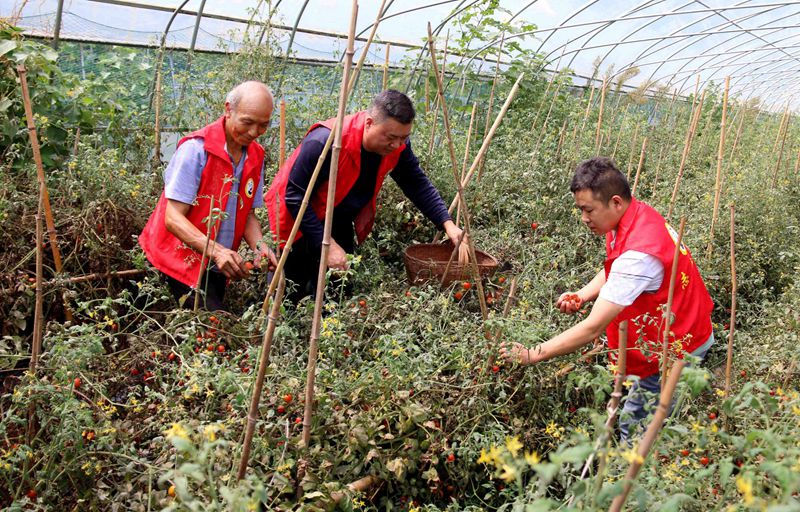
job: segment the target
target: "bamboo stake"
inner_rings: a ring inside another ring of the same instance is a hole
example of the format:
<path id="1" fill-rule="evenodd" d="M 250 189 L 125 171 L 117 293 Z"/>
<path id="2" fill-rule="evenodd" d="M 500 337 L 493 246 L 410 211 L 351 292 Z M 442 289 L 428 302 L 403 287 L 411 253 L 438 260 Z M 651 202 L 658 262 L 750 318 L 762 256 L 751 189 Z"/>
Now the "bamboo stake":
<path id="1" fill-rule="evenodd" d="M 674 392 L 685 364 L 685 359 L 679 359 L 674 364 L 660 394 L 660 400 L 653 419 L 649 425 L 644 437 L 638 447 L 637 456 L 631 464 L 626 474 L 623 492 L 614 499 L 608 512 L 620 512 L 631 490 L 633 484 L 643 464 L 660 431 L 667 416 Z"/>
<path id="2" fill-rule="evenodd" d="M 587 102 L 585 111 L 579 127 L 577 123 L 573 132 L 572 141 L 574 148 L 574 153 L 576 157 L 580 152 L 580 141 L 582 137 L 587 119 L 592 105 L 592 101 L 594 96 L 595 86 L 592 85 L 589 98 Z M 568 167 L 572 167 L 571 163 Z"/>
<path id="3" fill-rule="evenodd" d="M 568 118 L 565 118 L 560 131 L 559 136 L 559 140 L 557 145 L 556 154 L 556 161 L 560 161 L 561 155 L 562 146 L 566 137 L 566 131 L 568 122 Z"/>
<path id="4" fill-rule="evenodd" d="M 633 136 L 629 150 L 629 157 L 627 166 L 626 171 L 626 178 L 629 182 L 632 170 L 633 162 L 635 151 L 636 142 L 638 135 L 639 127 L 638 122 L 635 127 L 634 135 Z"/>
<path id="5" fill-rule="evenodd" d="M 672 323 L 672 307 L 676 282 L 679 258 L 681 252 L 682 240 L 684 232 L 686 220 L 685 216 L 681 217 L 678 235 L 676 243 L 670 277 L 668 292 L 668 299 L 664 311 L 663 323 L 664 329 L 662 351 L 661 374 L 661 382 L 665 382 L 669 356 L 669 344 L 670 330 Z"/>
<path id="6" fill-rule="evenodd" d="M 491 116 L 495 92 L 499 73 L 499 66 L 501 58 L 503 45 L 504 45 L 505 32 L 503 31 L 501 35 L 501 42 L 498 50 L 495 69 L 495 72 L 490 93 L 487 109 L 484 133 L 487 133 L 490 127 Z M 485 164 L 485 157 L 481 162 L 477 179 L 479 183 L 481 181 Z"/>
<path id="7" fill-rule="evenodd" d="M 466 171 L 469 154 L 471 138 L 477 107 L 477 103 L 473 103 L 473 105 L 466 139 L 464 155 L 459 183 L 463 181 Z M 461 210 L 460 203 L 457 211 L 456 224 L 461 225 Z"/>
<path id="8" fill-rule="evenodd" d="M 701 116 L 706 91 L 704 90 L 697 106 L 691 123 L 687 131 L 686 139 L 683 152 L 681 157 L 681 161 L 672 194 L 668 210 L 667 221 L 671 218 L 674 205 L 680 185 L 681 180 L 691 148 L 697 125 Z"/>
<path id="9" fill-rule="evenodd" d="M 27 80 L 27 71 L 24 65 L 18 65 L 17 70 L 19 75 L 28 132 L 37 172 L 37 179 L 40 190 L 50 246 L 56 272 L 60 274 L 63 270 L 62 260 L 58 244 L 58 239 L 53 216 L 46 183 L 37 130 L 34 122 L 34 118 Z M 73 318 L 66 299 L 62 297 L 65 313 L 65 318 L 71 322 Z"/>
<path id="10" fill-rule="evenodd" d="M 617 369 L 614 382 L 614 388 L 607 406 L 608 417 L 604 426 L 604 430 L 601 434 L 596 443 L 593 452 L 587 460 L 582 470 L 581 479 L 585 478 L 592 465 L 595 454 L 599 449 L 603 445 L 611 438 L 619 407 L 622 395 L 622 390 L 626 377 L 627 346 L 628 332 L 628 320 L 619 323 L 619 341 L 617 363 Z M 601 463 L 604 467 L 605 461 L 605 455 Z M 598 474 L 598 478 L 601 478 L 601 474 Z"/>
<path id="11" fill-rule="evenodd" d="M 598 118 L 596 130 L 595 155 L 599 155 L 601 138 L 601 131 L 604 107 L 607 85 L 607 80 L 608 79 L 604 78 L 602 86 L 601 94 L 601 98 Z"/>
<path id="12" fill-rule="evenodd" d="M 286 103 L 283 98 L 280 102 L 280 114 L 279 137 L 279 169 L 282 168 L 286 160 Z"/>
<path id="13" fill-rule="evenodd" d="M 437 78 L 437 85 L 439 100 L 441 106 L 443 122 L 447 141 L 453 176 L 457 186 L 457 196 L 462 208 L 464 219 L 464 234 L 462 238 L 466 238 L 472 264 L 481 311 L 484 322 L 488 319 L 488 312 L 476 252 L 470 235 L 471 231 L 471 225 L 469 209 L 464 194 L 464 188 L 459 175 L 458 166 L 449 121 L 449 116 L 441 77 L 437 72 L 436 52 L 430 23 L 428 23 L 428 41 L 434 74 Z"/>
<path id="14" fill-rule="evenodd" d="M 236 479 L 241 480 L 245 476 L 249 462 L 251 447 L 258 415 L 259 404 L 270 356 L 272 340 L 279 316 L 285 287 L 285 277 L 281 275 L 279 284 L 270 312 L 265 337 L 266 343 L 262 348 L 259 357 L 259 365 L 246 421 L 246 429 Z"/>
<path id="15" fill-rule="evenodd" d="M 348 490 L 353 493 L 364 492 L 378 484 L 381 480 L 379 478 L 373 475 L 369 475 L 347 485 Z M 340 492 L 331 493 L 331 500 L 338 505 L 345 496 L 345 494 Z"/>
<path id="16" fill-rule="evenodd" d="M 31 355 L 31 359 L 29 365 L 29 369 L 32 374 L 36 374 L 39 356 L 41 352 L 44 319 L 43 318 L 43 247 L 42 249 L 43 239 L 42 215 L 44 200 L 44 185 L 40 183 L 39 190 L 39 197 L 36 218 L 36 281 L 35 304 L 33 337 Z"/>
<path id="17" fill-rule="evenodd" d="M 213 212 L 214 210 L 215 198 L 211 197 L 208 216 L 206 222 L 206 238 L 199 266 L 199 271 L 196 283 L 194 297 L 194 306 L 193 310 L 195 314 L 199 310 L 201 282 L 206 271 L 208 250 L 212 237 L 212 226 L 215 222 Z"/>
<path id="18" fill-rule="evenodd" d="M 725 397 L 729 396 L 730 390 L 732 361 L 733 355 L 733 345 L 735 329 L 737 300 L 737 288 L 738 290 L 735 257 L 734 204 L 730 204 L 730 257 L 731 279 L 731 300 L 730 319 L 727 349 L 725 377 Z"/>
<path id="19" fill-rule="evenodd" d="M 712 254 L 714 234 L 714 230 L 719 210 L 719 204 L 721 193 L 722 169 L 723 161 L 726 130 L 728 96 L 730 80 L 729 75 L 725 81 L 725 86 L 723 98 L 723 107 L 720 128 L 720 138 L 718 150 L 715 186 L 715 193 L 712 217 L 710 229 L 709 240 L 706 252 L 706 258 L 710 259 Z"/>
<path id="20" fill-rule="evenodd" d="M 470 168 L 461 184 L 462 187 L 466 188 L 476 170 L 481 158 L 482 158 L 493 138 L 495 133 L 519 89 L 519 85 L 525 74 L 521 73 L 512 88 L 505 102 L 488 133 L 484 138 L 483 142 Z M 447 212 L 452 213 L 459 199 L 455 196 Z"/>
<path id="21" fill-rule="evenodd" d="M 341 127 L 341 123 L 337 117 L 336 124 L 328 137 L 319 157 L 315 168 L 310 179 L 296 218 L 281 254 L 268 290 L 262 305 L 262 311 L 266 314 L 269 308 L 271 298 L 283 281 L 283 269 L 300 226 L 301 221 L 310 201 L 316 181 L 329 151 L 333 143 L 337 128 Z M 353 89 L 378 26 L 383 9 L 383 1 L 375 23 L 352 76 L 348 82 L 344 82 L 347 86 L 346 96 L 349 96 Z M 262 338 L 262 351 L 268 354 L 270 350 L 274 329 L 270 331 L 269 323 Z M 256 411 L 253 406 L 257 409 L 258 400 L 254 398 L 251 404 L 250 416 L 255 417 Z M 357 10 L 357 1 L 353 0 L 354 10 Z M 272 323 L 278 320 L 273 315 Z M 246 466 L 247 461 L 241 463 Z M 280 302 L 277 298 L 275 302 Z"/>
<path id="22" fill-rule="evenodd" d="M 434 100 L 434 116 L 429 144 L 427 157 L 431 156 L 433 149 L 435 140 L 440 104 L 437 100 Z M 446 62 L 449 37 L 449 28 L 445 37 L 445 43 L 443 55 L 442 79 L 445 71 L 445 66 Z M 436 71 L 434 71 L 434 75 L 437 79 Z"/>
<path id="23" fill-rule="evenodd" d="M 666 145 L 663 145 L 659 153 L 659 156 L 655 171 L 655 175 L 653 180 L 653 184 L 652 188 L 651 197 L 655 197 L 661 165 L 662 163 L 664 154 L 666 150 Z"/>
<path id="24" fill-rule="evenodd" d="M 507 318 L 510 312 L 512 305 L 516 298 L 515 296 L 517 287 L 518 279 L 516 275 L 512 280 L 509 289 L 509 293 L 502 312 L 502 318 Z M 499 327 L 491 338 L 491 339 L 495 344 L 499 339 L 501 334 L 501 330 Z M 495 360 L 495 356 L 492 352 L 488 358 L 487 366 L 491 368 L 494 364 Z"/>
<path id="25" fill-rule="evenodd" d="M 773 145 L 773 154 L 777 150 L 780 140 L 781 140 L 789 110 L 789 101 L 787 104 L 782 115 L 779 125 L 779 129 L 776 135 L 776 138 Z"/>
<path id="26" fill-rule="evenodd" d="M 325 291 L 325 283 L 328 266 L 328 258 L 331 242 L 334 201 L 342 136 L 342 126 L 348 98 L 348 87 L 354 51 L 354 43 L 358 6 L 357 0 L 353 0 L 347 50 L 345 54 L 345 61 L 334 139 L 331 156 L 323 237 L 316 289 L 315 304 L 310 340 L 310 346 L 308 358 L 302 443 L 306 451 L 310 443 L 316 369 L 318 350 L 318 343 L 321 327 L 321 320 Z"/>
<path id="27" fill-rule="evenodd" d="M 729 160 L 733 160 L 743 128 L 744 122 L 747 112 L 748 111 L 744 110 L 741 117 L 736 133 L 730 154 Z"/>
<path id="28" fill-rule="evenodd" d="M 648 140 L 648 137 L 645 137 L 642 142 L 640 156 L 636 172 L 632 189 L 632 193 L 634 196 L 638 185 L 640 175 L 643 165 L 645 158 Z"/>
<path id="29" fill-rule="evenodd" d="M 391 44 L 386 42 L 385 49 L 385 58 L 383 70 L 382 87 L 383 91 L 387 90 L 388 83 L 389 61 L 390 56 Z"/>
<path id="30" fill-rule="evenodd" d="M 546 132 L 552 111 L 553 108 L 563 83 L 562 81 L 559 81 L 553 94 L 545 119 L 539 132 L 539 136 L 534 150 L 532 156 L 531 164 L 532 166 L 541 145 L 546 135 Z"/>
<path id="31" fill-rule="evenodd" d="M 629 114 L 630 104 L 626 106 L 626 109 L 621 119 L 620 124 L 620 129 L 618 130 L 618 134 L 614 145 L 611 156 L 612 160 L 615 159 L 616 154 L 622 135 L 626 130 L 624 129 L 625 123 Z M 637 127 L 638 130 L 638 124 Z"/>
<path id="32" fill-rule="evenodd" d="M 778 177 L 780 168 L 782 161 L 783 153 L 784 149 L 789 126 L 791 120 L 791 116 L 787 113 L 785 125 L 781 139 L 780 145 L 780 149 L 778 153 L 778 158 L 775 167 L 772 183 L 772 188 L 775 189 L 777 185 Z"/>

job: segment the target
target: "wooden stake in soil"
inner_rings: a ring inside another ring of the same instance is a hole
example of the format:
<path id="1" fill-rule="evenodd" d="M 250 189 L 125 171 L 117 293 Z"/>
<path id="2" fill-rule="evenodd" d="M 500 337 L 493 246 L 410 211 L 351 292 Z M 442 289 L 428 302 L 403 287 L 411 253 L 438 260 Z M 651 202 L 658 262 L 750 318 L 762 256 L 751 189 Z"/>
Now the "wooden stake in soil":
<path id="1" fill-rule="evenodd" d="M 639 126 L 637 122 L 634 133 L 629 150 L 629 158 L 626 170 L 626 178 L 629 182 L 632 170 L 633 162 L 635 151 L 636 141 L 638 136 Z"/>
<path id="2" fill-rule="evenodd" d="M 389 61 L 390 56 L 391 44 L 386 42 L 385 47 L 385 58 L 383 70 L 382 87 L 383 91 L 387 90 L 388 83 Z"/>
<path id="3" fill-rule="evenodd" d="M 462 167 L 460 177 L 460 181 L 463 181 L 467 168 L 467 164 L 469 156 L 470 145 L 473 128 L 477 107 L 477 103 L 473 103 L 473 106 L 470 119 L 465 145 L 464 157 L 462 163 Z M 461 216 L 462 212 L 459 204 L 456 219 L 456 224 L 461 226 Z"/>
<path id="4" fill-rule="evenodd" d="M 667 217 L 668 222 L 671 218 L 675 201 L 676 200 L 681 180 L 691 148 L 696 128 L 702 113 L 705 95 L 706 91 L 704 90 L 701 96 L 701 98 L 695 110 L 692 121 L 687 130 L 686 140 L 681 158 L 681 162 L 679 168 L 670 202 Z"/>
<path id="5" fill-rule="evenodd" d="M 272 341 L 279 316 L 285 287 L 285 279 L 282 274 L 279 278 L 280 283 L 270 310 L 267 327 L 264 337 L 264 343 L 260 352 L 258 369 L 247 417 L 246 428 L 242 447 L 242 451 L 237 474 L 237 479 L 241 480 L 245 475 L 249 462 L 252 440 L 254 436 L 256 423 L 258 416 L 258 410 L 267 368 L 268 367 Z"/>
<path id="6" fill-rule="evenodd" d="M 279 137 L 279 162 L 278 169 L 282 168 L 286 160 L 286 102 L 282 99 L 280 103 L 280 114 Z"/>
<path id="7" fill-rule="evenodd" d="M 342 126 L 349 94 L 348 87 L 354 51 L 354 43 L 358 6 L 357 0 L 352 1 L 352 11 L 343 74 L 336 125 L 334 132 L 334 141 L 332 149 L 328 185 L 326 211 L 319 269 L 316 287 L 315 305 L 310 340 L 310 346 L 308 358 L 302 442 L 305 449 L 309 448 L 311 433 L 311 424 L 313 412 L 314 388 L 318 350 L 318 342 L 321 329 L 321 319 L 325 293 L 325 283 L 328 266 L 328 258 L 331 242 L 332 223 L 334 202 L 338 172 L 339 157 L 341 150 Z"/>
<path id="8" fill-rule="evenodd" d="M 672 321 L 672 307 L 676 283 L 678 264 L 682 246 L 682 240 L 684 232 L 686 220 L 685 215 L 681 219 L 671 270 L 668 292 L 668 299 L 664 311 L 663 321 L 664 329 L 662 350 L 661 373 L 661 382 L 665 382 L 667 368 L 668 368 L 670 336 Z"/>
<path id="9" fill-rule="evenodd" d="M 457 198 L 462 208 L 464 219 L 464 237 L 467 243 L 474 274 L 482 316 L 485 322 L 488 318 L 488 311 L 475 249 L 470 235 L 471 229 L 470 215 L 464 194 L 464 188 L 459 175 L 458 165 L 449 122 L 449 116 L 445 99 L 442 80 L 437 71 L 436 53 L 430 23 L 428 23 L 428 41 L 434 74 L 437 78 L 437 87 L 448 148 L 453 176 L 457 186 Z"/>
<path id="10" fill-rule="evenodd" d="M 713 247 L 714 229 L 718 214 L 721 192 L 722 170 L 723 161 L 726 130 L 727 108 L 730 77 L 728 76 L 725 81 L 725 86 L 723 100 L 723 107 L 720 128 L 720 138 L 718 150 L 715 186 L 715 193 L 712 217 L 710 229 L 709 240 L 706 252 L 706 258 L 709 260 L 712 254 Z"/>
<path id="11" fill-rule="evenodd" d="M 501 33 L 501 42 L 498 50 L 495 69 L 495 72 L 490 93 L 487 109 L 484 134 L 489 132 L 491 117 L 495 92 L 499 73 L 499 66 L 502 53 L 502 49 L 504 44 L 505 32 Z M 485 157 L 481 162 L 478 173 L 478 181 L 480 182 L 482 178 L 485 162 Z"/>
<path id="12" fill-rule="evenodd" d="M 58 244 L 58 240 L 46 183 L 38 138 L 27 81 L 27 72 L 25 66 L 19 65 L 16 70 L 19 74 L 28 131 L 33 155 L 37 171 L 37 177 L 52 255 L 56 272 L 61 273 L 63 269 L 61 256 Z M 72 314 L 65 298 L 64 300 L 65 316 L 68 321 L 72 321 Z"/>
<path id="13" fill-rule="evenodd" d="M 633 484 L 651 448 L 656 440 L 666 418 L 671 404 L 675 389 L 685 364 L 685 359 L 678 359 L 673 366 L 666 381 L 662 380 L 662 387 L 659 404 L 643 438 L 638 446 L 637 453 L 626 474 L 623 492 L 614 499 L 608 512 L 620 512 L 631 490 Z"/>
<path id="14" fill-rule="evenodd" d="M 788 112 L 788 104 L 787 107 L 787 112 L 786 119 L 784 123 L 784 128 L 781 137 L 780 145 L 780 149 L 778 153 L 778 158 L 775 166 L 772 183 L 772 188 L 775 189 L 776 188 L 781 164 L 789 125 L 791 120 L 791 117 Z"/>
<path id="15" fill-rule="evenodd" d="M 607 79 L 604 79 L 602 84 L 601 97 L 598 118 L 596 129 L 595 155 L 599 155 L 601 144 L 601 131 L 605 99 L 607 86 Z"/>
<path id="16" fill-rule="evenodd" d="M 648 140 L 648 137 L 645 137 L 642 142 L 641 152 L 636 172 L 632 189 L 632 194 L 636 195 L 635 194 L 639 180 L 641 172 L 645 158 Z"/>
<path id="17" fill-rule="evenodd" d="M 603 432 L 597 441 L 593 452 L 584 465 L 581 475 L 582 479 L 586 477 L 594 459 L 595 454 L 601 446 L 605 445 L 611 437 L 613 433 L 613 429 L 622 395 L 622 390 L 626 377 L 627 346 L 628 332 L 628 320 L 619 323 L 619 342 L 617 364 L 617 369 L 614 382 L 614 388 L 607 406 L 607 411 L 608 415 Z M 602 479 L 602 474 L 598 472 L 598 479 Z M 601 466 L 604 466 L 605 462 L 601 460 Z"/>
<path id="18" fill-rule="evenodd" d="M 725 378 L 725 397 L 729 396 L 730 390 L 733 349 L 736 316 L 737 298 L 737 279 L 735 259 L 735 254 L 734 205 L 730 205 L 730 255 L 731 277 L 731 297 L 730 320 L 728 338 L 726 363 Z"/>
<path id="19" fill-rule="evenodd" d="M 505 102 L 488 133 L 484 138 L 483 142 L 469 170 L 461 183 L 462 187 L 466 188 L 477 168 L 481 159 L 487 151 L 496 131 L 505 115 L 511 103 L 515 97 L 519 89 L 519 85 L 525 74 L 521 73 L 512 88 Z M 458 196 L 456 196 L 451 203 L 447 211 L 452 214 L 458 201 Z"/>

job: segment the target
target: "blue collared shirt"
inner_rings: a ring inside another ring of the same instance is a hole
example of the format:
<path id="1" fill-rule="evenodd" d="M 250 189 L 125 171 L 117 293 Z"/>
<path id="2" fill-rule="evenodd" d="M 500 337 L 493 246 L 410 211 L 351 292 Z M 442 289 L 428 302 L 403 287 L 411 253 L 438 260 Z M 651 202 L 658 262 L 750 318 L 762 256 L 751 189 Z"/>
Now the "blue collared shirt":
<path id="1" fill-rule="evenodd" d="M 195 201 L 200 183 L 202 172 L 206 165 L 208 156 L 204 148 L 204 142 L 202 138 L 194 138 L 186 141 L 180 145 L 171 159 L 164 173 L 165 189 L 165 198 L 192 205 Z M 222 220 L 216 242 L 227 248 L 232 248 L 233 242 L 238 199 L 239 184 L 241 179 L 247 154 L 244 147 L 243 152 L 238 165 L 234 166 L 232 156 L 231 163 L 234 170 L 235 179 L 226 206 L 227 219 Z M 263 207 L 264 172 L 262 168 L 255 195 L 253 199 L 253 209 Z"/>

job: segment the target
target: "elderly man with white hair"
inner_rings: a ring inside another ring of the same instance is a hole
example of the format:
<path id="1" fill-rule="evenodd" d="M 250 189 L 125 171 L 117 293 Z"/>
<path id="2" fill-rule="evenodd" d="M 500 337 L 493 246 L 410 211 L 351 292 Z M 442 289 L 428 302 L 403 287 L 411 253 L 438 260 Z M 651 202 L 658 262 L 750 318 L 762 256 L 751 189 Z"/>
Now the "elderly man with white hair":
<path id="1" fill-rule="evenodd" d="M 264 148 L 255 141 L 268 129 L 274 103 L 272 94 L 265 84 L 252 80 L 237 85 L 227 96 L 224 115 L 211 124 L 182 138 L 165 171 L 165 187 L 156 207 L 138 239 L 148 259 L 164 276 L 175 298 L 185 307 L 194 307 L 194 288 L 200 287 L 205 309 L 221 310 L 227 281 L 242 279 L 249 275 L 250 266 L 237 251 L 243 238 L 255 252 L 255 265 L 265 256 L 273 266 L 276 258 L 264 243 L 261 227 L 253 209 L 263 207 L 264 167 Z M 207 257 L 201 264 L 204 251 Z"/>

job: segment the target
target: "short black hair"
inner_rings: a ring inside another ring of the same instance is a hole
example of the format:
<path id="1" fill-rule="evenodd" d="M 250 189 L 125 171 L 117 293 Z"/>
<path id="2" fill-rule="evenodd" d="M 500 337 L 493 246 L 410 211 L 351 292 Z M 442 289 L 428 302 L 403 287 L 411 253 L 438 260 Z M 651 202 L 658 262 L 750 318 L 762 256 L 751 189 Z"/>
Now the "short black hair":
<path id="1" fill-rule="evenodd" d="M 614 195 L 618 195 L 624 200 L 631 200 L 631 190 L 625 175 L 620 172 L 611 158 L 605 157 L 597 157 L 582 161 L 576 168 L 570 186 L 570 190 L 573 194 L 581 190 L 590 189 L 595 197 L 607 204 Z"/>
<path id="2" fill-rule="evenodd" d="M 412 102 L 408 96 L 399 91 L 390 89 L 382 92 L 375 96 L 370 107 L 370 112 L 377 122 L 382 122 L 388 117 L 393 119 L 402 124 L 406 125 L 412 123 L 415 118 L 415 110 Z"/>

